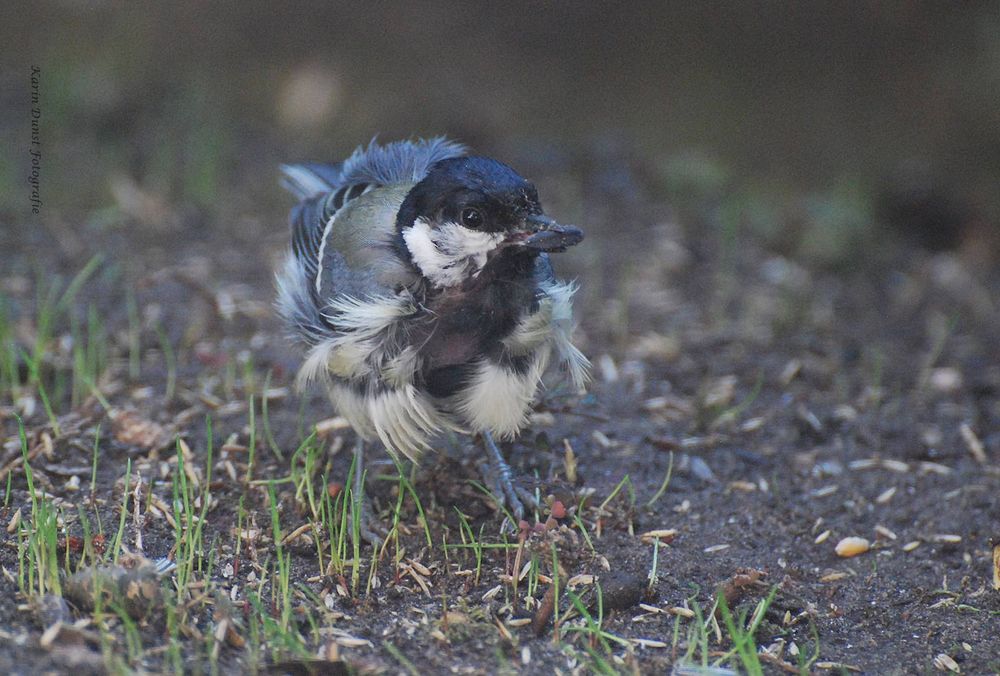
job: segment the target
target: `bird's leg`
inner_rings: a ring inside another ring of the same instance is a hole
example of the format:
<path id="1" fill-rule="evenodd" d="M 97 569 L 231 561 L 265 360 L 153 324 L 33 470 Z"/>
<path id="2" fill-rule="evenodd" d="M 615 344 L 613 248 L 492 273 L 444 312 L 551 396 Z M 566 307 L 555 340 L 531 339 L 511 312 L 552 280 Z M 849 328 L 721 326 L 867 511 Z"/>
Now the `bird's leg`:
<path id="1" fill-rule="evenodd" d="M 364 453 L 364 440 L 359 436 L 356 441 L 354 452 L 354 469 L 352 493 L 352 523 L 359 523 L 358 533 L 361 539 L 369 543 L 376 549 L 381 545 L 382 539 L 378 532 L 381 528 L 372 517 L 369 502 L 364 495 L 364 478 L 365 474 Z M 352 538 L 355 529 L 351 528 Z"/>
<path id="2" fill-rule="evenodd" d="M 524 518 L 525 508 L 525 503 L 532 507 L 538 506 L 534 496 L 528 491 L 521 487 L 516 485 L 512 479 L 512 470 L 503 457 L 501 452 L 490 432 L 484 431 L 482 436 L 489 460 L 488 465 L 480 471 L 500 501 L 509 507 L 515 520 L 519 521 Z M 515 522 L 512 526 L 516 528 Z"/>

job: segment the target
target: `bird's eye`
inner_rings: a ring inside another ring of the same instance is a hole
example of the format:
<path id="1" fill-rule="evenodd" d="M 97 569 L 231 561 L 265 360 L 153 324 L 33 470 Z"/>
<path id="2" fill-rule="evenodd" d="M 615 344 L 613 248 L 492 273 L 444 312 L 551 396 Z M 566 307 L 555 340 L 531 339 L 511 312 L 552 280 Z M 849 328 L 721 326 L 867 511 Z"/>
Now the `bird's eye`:
<path id="1" fill-rule="evenodd" d="M 471 229 L 477 229 L 483 226 L 485 220 L 481 211 L 475 208 L 467 207 L 461 211 L 461 221 L 464 226 Z"/>

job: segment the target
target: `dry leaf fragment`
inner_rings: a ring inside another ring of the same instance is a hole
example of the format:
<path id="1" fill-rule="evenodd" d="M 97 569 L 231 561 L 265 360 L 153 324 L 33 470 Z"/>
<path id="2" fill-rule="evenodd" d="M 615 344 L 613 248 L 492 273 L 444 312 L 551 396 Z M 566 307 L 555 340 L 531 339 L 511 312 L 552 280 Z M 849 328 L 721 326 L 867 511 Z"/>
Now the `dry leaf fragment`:
<path id="1" fill-rule="evenodd" d="M 21 522 L 22 518 L 22 509 L 18 508 L 10 520 L 7 526 L 7 533 L 12 534 L 16 532 Z"/>
<path id="2" fill-rule="evenodd" d="M 546 627 L 554 612 L 556 602 L 554 585 L 550 585 L 547 590 L 531 622 L 534 634 L 539 637 L 544 633 Z"/>
<path id="3" fill-rule="evenodd" d="M 577 480 L 577 462 L 574 450 L 568 440 L 564 438 L 564 467 L 566 474 L 566 481 L 571 484 L 576 484 Z"/>
<path id="4" fill-rule="evenodd" d="M 820 578 L 820 582 L 826 583 L 838 581 L 847 578 L 848 574 L 840 571 L 836 571 L 825 575 Z"/>
<path id="5" fill-rule="evenodd" d="M 730 608 L 734 607 L 737 602 L 747 593 L 749 587 L 754 587 L 762 585 L 761 579 L 768 575 L 765 571 L 754 569 L 738 568 L 735 574 L 720 587 L 719 591 L 722 595 Z"/>
<path id="6" fill-rule="evenodd" d="M 173 434 L 163 426 L 142 416 L 134 410 L 112 409 L 109 413 L 115 438 L 120 442 L 132 446 L 137 446 L 147 450 L 157 450 L 171 445 Z"/>
<path id="7" fill-rule="evenodd" d="M 708 409 L 717 408 L 724 406 L 730 403 L 734 397 L 736 384 L 739 382 L 735 375 L 728 375 L 715 379 L 709 386 L 703 397 L 703 406 Z"/>

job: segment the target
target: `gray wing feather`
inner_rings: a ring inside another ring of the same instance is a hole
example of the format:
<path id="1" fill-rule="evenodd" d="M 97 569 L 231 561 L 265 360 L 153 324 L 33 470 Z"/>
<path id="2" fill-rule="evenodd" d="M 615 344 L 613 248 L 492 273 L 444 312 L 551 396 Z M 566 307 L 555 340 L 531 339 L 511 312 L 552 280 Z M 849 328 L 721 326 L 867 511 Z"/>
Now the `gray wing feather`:
<path id="1" fill-rule="evenodd" d="M 463 145 L 447 140 L 443 136 L 430 139 L 413 141 L 399 141 L 380 146 L 373 140 L 366 149 L 359 147 L 342 165 L 341 180 L 345 183 L 368 183 L 382 186 L 397 183 L 416 183 L 426 175 L 432 165 L 441 160 L 461 156 L 467 152 Z"/>
<path id="2" fill-rule="evenodd" d="M 440 160 L 463 155 L 466 149 L 461 145 L 439 137 L 427 140 L 403 141 L 378 146 L 374 141 L 366 148 L 358 147 L 346 161 L 336 164 L 282 164 L 282 185 L 301 200 L 291 209 L 292 249 L 284 270 L 279 275 L 279 310 L 295 334 L 311 345 L 336 331 L 334 324 L 324 313 L 328 300 L 336 293 L 360 298 L 388 290 L 376 277 L 401 272 L 393 267 L 394 261 L 377 260 L 395 254 L 380 241 L 394 225 L 347 213 L 346 207 L 368 191 L 381 187 L 416 183 L 426 175 L 432 165 Z"/>
<path id="3" fill-rule="evenodd" d="M 330 192 L 340 186 L 343 164 L 329 165 L 310 163 L 308 164 L 284 164 L 280 166 L 282 174 L 281 185 L 302 200 L 320 194 Z"/>

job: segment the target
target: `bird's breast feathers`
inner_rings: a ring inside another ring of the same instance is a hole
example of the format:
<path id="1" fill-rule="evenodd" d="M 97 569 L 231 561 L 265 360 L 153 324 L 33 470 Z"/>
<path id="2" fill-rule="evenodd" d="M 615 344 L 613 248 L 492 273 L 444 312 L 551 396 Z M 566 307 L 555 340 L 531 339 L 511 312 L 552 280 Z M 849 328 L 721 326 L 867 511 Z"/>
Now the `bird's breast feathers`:
<path id="1" fill-rule="evenodd" d="M 378 438 L 391 450 L 415 459 L 428 447 L 429 439 L 443 430 L 488 431 L 505 438 L 513 437 L 526 423 L 528 414 L 553 350 L 566 365 L 571 382 L 579 389 L 586 383 L 588 361 L 570 342 L 573 285 L 554 282 L 538 287 L 539 302 L 532 308 L 525 310 L 507 333 L 496 337 L 495 344 L 480 356 L 467 360 L 460 349 L 449 355 L 460 364 L 440 364 L 443 357 L 426 352 L 439 327 L 440 318 L 428 313 L 406 293 L 363 300 L 341 296 L 330 301 L 327 316 L 339 331 L 311 347 L 299 375 L 300 381 L 327 379 L 334 404 L 350 424 L 366 438 Z M 461 376 L 453 391 L 436 396 L 417 386 L 432 368 L 460 367 Z"/>

